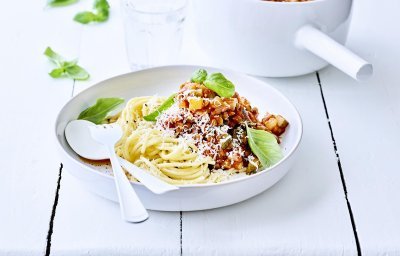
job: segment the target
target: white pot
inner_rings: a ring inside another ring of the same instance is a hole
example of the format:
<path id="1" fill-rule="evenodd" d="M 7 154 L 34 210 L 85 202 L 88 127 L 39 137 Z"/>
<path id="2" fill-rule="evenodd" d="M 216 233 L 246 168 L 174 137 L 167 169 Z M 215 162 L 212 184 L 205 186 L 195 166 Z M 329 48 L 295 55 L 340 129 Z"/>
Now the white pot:
<path id="1" fill-rule="evenodd" d="M 357 79 L 362 79 L 372 75 L 372 66 L 342 46 L 346 41 L 351 15 L 352 0 L 317 0 L 306 2 L 275 2 L 256 0 L 192 0 L 193 9 L 198 41 L 200 45 L 218 66 L 226 67 L 255 75 L 278 77 L 295 76 L 309 73 L 320 69 L 331 63 L 351 76 Z"/>

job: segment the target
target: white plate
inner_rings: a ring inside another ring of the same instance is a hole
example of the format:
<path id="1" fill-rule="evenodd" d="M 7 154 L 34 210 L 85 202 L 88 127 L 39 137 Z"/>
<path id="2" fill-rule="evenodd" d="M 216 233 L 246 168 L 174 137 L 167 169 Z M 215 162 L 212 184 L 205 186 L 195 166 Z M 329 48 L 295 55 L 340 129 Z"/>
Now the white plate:
<path id="1" fill-rule="evenodd" d="M 287 98 L 271 86 L 259 80 L 240 73 L 210 68 L 204 68 L 210 72 L 221 72 L 234 83 L 239 94 L 249 99 L 252 105 L 258 107 L 261 115 L 268 111 L 281 114 L 290 122 L 281 144 L 285 157 L 278 163 L 272 167 L 256 174 L 216 184 L 181 185 L 179 190 L 160 195 L 154 194 L 141 184 L 132 182 L 133 186 L 147 209 L 166 211 L 188 211 L 210 209 L 230 205 L 245 200 L 258 194 L 269 188 L 284 176 L 292 165 L 302 134 L 302 126 L 301 119 L 296 109 Z M 192 73 L 201 67 L 189 66 L 167 66 L 140 71 L 118 76 L 101 82 L 80 93 L 69 101 L 60 112 L 55 124 L 57 142 L 62 161 L 65 169 L 82 182 L 87 189 L 113 201 L 117 201 L 117 197 L 114 182 L 109 170 L 103 167 L 96 167 L 83 161 L 69 146 L 65 139 L 64 132 L 67 122 L 76 119 L 80 112 L 95 102 L 97 98 L 106 97 L 121 97 L 127 100 L 133 97 L 151 95 L 168 96 L 179 89 L 179 85 L 191 78 Z"/>

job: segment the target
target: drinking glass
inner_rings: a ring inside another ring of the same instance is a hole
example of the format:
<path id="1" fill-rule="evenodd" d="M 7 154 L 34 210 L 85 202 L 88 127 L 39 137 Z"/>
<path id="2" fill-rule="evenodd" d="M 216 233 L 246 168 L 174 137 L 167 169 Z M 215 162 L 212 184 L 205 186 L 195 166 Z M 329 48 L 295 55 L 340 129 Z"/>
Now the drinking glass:
<path id="1" fill-rule="evenodd" d="M 165 65 L 176 63 L 179 57 L 179 53 L 181 46 L 183 25 L 185 18 L 186 0 L 121 0 L 125 31 L 125 39 L 128 58 L 132 70 L 137 70 L 150 67 Z"/>

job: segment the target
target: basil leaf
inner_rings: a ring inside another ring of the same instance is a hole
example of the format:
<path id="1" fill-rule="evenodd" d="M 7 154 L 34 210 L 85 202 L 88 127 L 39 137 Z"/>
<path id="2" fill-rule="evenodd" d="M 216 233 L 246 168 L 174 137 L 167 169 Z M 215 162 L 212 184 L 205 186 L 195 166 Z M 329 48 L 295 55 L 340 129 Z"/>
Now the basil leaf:
<path id="1" fill-rule="evenodd" d="M 71 67 L 77 65 L 77 60 L 72 60 L 74 61 L 66 61 L 62 62 L 62 67 L 65 68 Z"/>
<path id="2" fill-rule="evenodd" d="M 56 64 L 59 65 L 61 65 L 62 62 L 64 62 L 64 58 L 55 52 L 49 47 L 48 46 L 45 50 L 44 55 L 46 56 L 52 61 Z"/>
<path id="3" fill-rule="evenodd" d="M 106 10 L 108 10 L 110 6 L 109 5 L 107 1 L 105 0 L 96 0 L 94 4 L 94 8 L 99 11 Z"/>
<path id="4" fill-rule="evenodd" d="M 96 14 L 95 14 L 91 12 L 85 11 L 86 12 L 82 12 L 75 15 L 74 20 L 78 22 L 83 24 L 87 24 L 96 20 Z"/>
<path id="5" fill-rule="evenodd" d="M 53 7 L 57 7 L 70 5 L 75 3 L 79 1 L 77 0 L 50 0 L 49 2 L 48 0 L 48 5 Z"/>
<path id="6" fill-rule="evenodd" d="M 260 161 L 263 168 L 266 168 L 271 166 L 278 162 L 283 156 L 279 145 L 274 135 L 266 131 L 253 129 L 246 126 L 247 136 L 249 145 L 253 153 L 257 156 Z"/>
<path id="7" fill-rule="evenodd" d="M 72 65 L 74 66 L 70 66 L 66 67 L 65 72 L 72 78 L 76 80 L 87 80 L 89 77 L 89 75 L 87 71 L 81 67 L 77 65 Z"/>
<path id="8" fill-rule="evenodd" d="M 94 5 L 94 9 L 99 13 L 103 15 L 104 15 L 108 16 L 109 10 L 110 7 L 108 2 L 106 1 L 108 0 L 96 0 Z"/>
<path id="9" fill-rule="evenodd" d="M 60 68 L 55 68 L 57 69 L 53 69 L 49 74 L 50 76 L 54 78 L 58 78 L 62 76 L 64 72 L 64 69 Z"/>
<path id="10" fill-rule="evenodd" d="M 207 76 L 207 71 L 203 69 L 200 69 L 196 71 L 192 74 L 191 81 L 192 82 L 198 83 L 202 83 L 206 80 Z"/>
<path id="11" fill-rule="evenodd" d="M 108 0 L 96 0 L 94 4 L 93 9 L 96 11 L 94 12 L 87 11 L 79 13 L 75 15 L 74 20 L 78 22 L 83 24 L 87 24 L 91 22 L 103 22 L 107 20 L 108 20 L 109 14 L 109 9 L 110 7 L 107 1 Z"/>
<path id="12" fill-rule="evenodd" d="M 81 114 L 77 118 L 81 120 L 86 120 L 92 122 L 96 124 L 100 124 L 105 120 L 107 116 L 111 111 L 115 109 L 124 102 L 124 99 L 120 98 L 101 98 L 97 99 L 96 103 L 80 113 Z"/>
<path id="13" fill-rule="evenodd" d="M 148 115 L 144 116 L 144 120 L 149 121 L 156 121 L 156 118 L 163 112 L 169 108 L 174 104 L 175 100 L 176 93 L 167 98 L 165 102 L 161 105 L 154 111 Z"/>
<path id="14" fill-rule="evenodd" d="M 97 14 L 96 19 L 95 21 L 98 22 L 103 22 L 107 20 L 108 20 L 109 14 L 109 12 L 107 11 L 103 11 L 105 12 L 101 12 Z"/>
<path id="15" fill-rule="evenodd" d="M 210 75 L 209 75 L 204 82 L 204 85 L 208 88 L 212 90 L 222 97 L 228 98 L 233 96 L 235 92 L 235 87 L 232 82 L 231 82 L 227 79 L 220 73 L 214 73 Z"/>
<path id="16" fill-rule="evenodd" d="M 77 60 L 69 61 L 65 61 L 63 57 L 57 53 L 53 51 L 50 47 L 47 47 L 44 53 L 47 57 L 57 65 L 57 68 L 52 70 L 49 74 L 50 76 L 54 78 L 58 78 L 67 76 L 72 78 L 76 80 L 85 80 L 89 78 L 89 75 L 87 71 L 78 65 L 77 64 Z"/>

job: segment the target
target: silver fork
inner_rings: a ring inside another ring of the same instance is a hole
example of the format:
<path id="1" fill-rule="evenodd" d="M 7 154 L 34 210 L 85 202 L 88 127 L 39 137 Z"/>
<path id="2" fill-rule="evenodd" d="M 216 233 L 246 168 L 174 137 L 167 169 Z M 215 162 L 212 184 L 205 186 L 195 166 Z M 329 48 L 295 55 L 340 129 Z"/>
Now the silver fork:
<path id="1" fill-rule="evenodd" d="M 138 197 L 121 167 L 117 157 L 115 153 L 114 147 L 116 142 L 121 138 L 122 134 L 122 130 L 120 126 L 115 124 L 108 124 L 104 125 L 91 126 L 90 130 L 92 138 L 107 147 L 112 166 L 113 171 L 114 175 L 114 179 L 117 190 L 120 206 L 122 218 L 126 221 L 135 223 L 145 221 L 149 216 L 147 211 Z"/>

